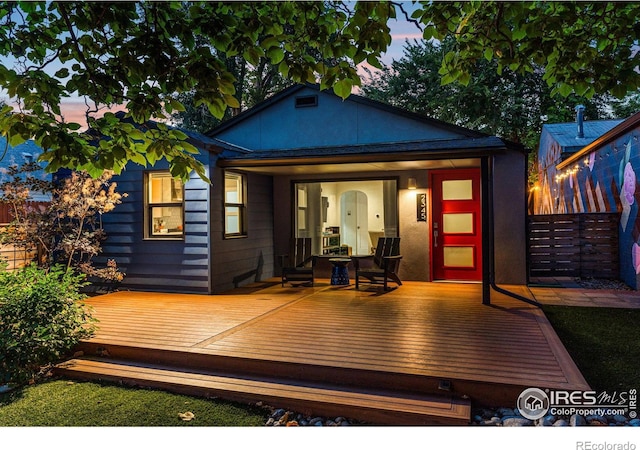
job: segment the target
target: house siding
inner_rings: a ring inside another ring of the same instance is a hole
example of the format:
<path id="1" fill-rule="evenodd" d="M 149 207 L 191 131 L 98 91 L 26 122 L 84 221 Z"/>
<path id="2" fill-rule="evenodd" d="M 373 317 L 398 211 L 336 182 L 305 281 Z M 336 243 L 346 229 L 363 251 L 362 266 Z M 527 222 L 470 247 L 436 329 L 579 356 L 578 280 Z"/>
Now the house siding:
<path id="1" fill-rule="evenodd" d="M 211 235 L 212 248 L 215 254 L 211 267 L 212 288 L 213 292 L 220 292 L 233 288 L 235 279 L 240 279 L 236 284 L 241 285 L 252 282 L 266 279 L 274 275 L 274 257 L 273 253 L 274 217 L 273 206 L 274 202 L 272 177 L 251 173 L 246 173 L 247 181 L 247 237 L 225 238 L 224 233 L 224 209 L 223 205 L 224 185 L 224 174 L 222 169 L 216 168 L 211 171 L 214 175 L 212 196 Z M 249 274 L 260 268 L 259 274 Z"/>
<path id="2" fill-rule="evenodd" d="M 526 260 L 523 256 L 527 253 L 526 222 L 527 213 L 525 184 L 523 182 L 526 176 L 526 158 L 521 154 L 514 152 L 507 152 L 494 157 L 493 176 L 493 206 L 494 228 L 495 282 L 499 283 L 512 284 L 527 284 L 527 271 Z"/>
<path id="3" fill-rule="evenodd" d="M 112 178 L 118 184 L 117 191 L 128 195 L 113 211 L 103 216 L 104 229 L 107 234 L 107 240 L 103 247 L 103 253 L 96 260 L 97 264 L 104 265 L 109 258 L 115 260 L 120 268 L 126 275 L 120 287 L 126 289 L 156 291 L 194 292 L 205 293 L 210 292 L 209 261 L 210 250 L 208 225 L 209 207 L 209 185 L 195 174 L 184 186 L 184 240 L 170 240 L 144 239 L 144 172 L 151 170 L 162 170 L 167 168 L 166 164 L 159 163 L 152 169 L 146 169 L 131 163 L 122 174 Z M 204 152 L 199 158 L 206 165 L 210 164 L 210 155 Z"/>
<path id="4" fill-rule="evenodd" d="M 416 120 L 356 102 L 345 101 L 332 94 L 307 88 L 294 93 L 276 104 L 271 105 L 269 109 L 250 117 L 233 127 L 216 134 L 217 138 L 255 151 L 300 148 L 313 148 L 377 143 L 398 142 L 428 139 L 459 139 L 461 134 Z M 318 107 L 295 107 L 295 96 L 319 95 Z"/>
<path id="5" fill-rule="evenodd" d="M 638 140 L 640 135 L 640 125 L 622 132 L 604 144 L 597 146 L 582 158 L 565 168 L 557 171 L 554 165 L 546 177 L 549 188 L 540 189 L 538 203 L 552 206 L 550 213 L 581 213 L 614 212 L 620 213 L 619 233 L 620 257 L 620 279 L 634 289 L 640 289 L 640 211 L 638 205 L 640 201 L 640 148 Z M 546 209 L 538 209 L 541 213 Z M 560 177 L 557 181 L 556 174 Z"/>

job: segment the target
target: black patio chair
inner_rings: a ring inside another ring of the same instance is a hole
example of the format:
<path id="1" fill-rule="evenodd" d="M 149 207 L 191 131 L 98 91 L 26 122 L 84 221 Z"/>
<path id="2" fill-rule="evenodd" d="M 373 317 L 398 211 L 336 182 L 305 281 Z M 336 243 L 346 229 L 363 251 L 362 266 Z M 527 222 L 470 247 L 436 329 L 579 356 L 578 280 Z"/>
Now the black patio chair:
<path id="1" fill-rule="evenodd" d="M 402 258 L 399 251 L 400 237 L 382 237 L 378 239 L 378 243 L 374 254 L 365 256 L 351 256 L 355 269 L 355 288 L 358 289 L 360 284 L 360 278 L 366 278 L 370 284 L 382 284 L 385 291 L 390 290 L 388 284 L 390 281 L 396 283 L 397 287 L 403 284 L 398 275 L 399 264 Z M 363 262 L 369 260 L 368 264 Z"/>
<path id="2" fill-rule="evenodd" d="M 282 287 L 288 282 L 293 285 L 314 284 L 314 269 L 316 262 L 316 256 L 313 255 L 311 250 L 312 246 L 312 242 L 311 238 L 292 238 L 290 244 L 290 250 L 289 254 L 280 256 L 281 260 L 282 274 Z"/>

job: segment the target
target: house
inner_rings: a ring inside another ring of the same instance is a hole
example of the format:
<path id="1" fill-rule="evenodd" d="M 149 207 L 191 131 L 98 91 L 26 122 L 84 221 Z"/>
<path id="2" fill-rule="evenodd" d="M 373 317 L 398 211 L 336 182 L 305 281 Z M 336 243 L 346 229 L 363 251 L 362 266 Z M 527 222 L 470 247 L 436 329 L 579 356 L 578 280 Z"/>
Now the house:
<path id="1" fill-rule="evenodd" d="M 264 279 L 279 274 L 278 255 L 287 253 L 290 237 L 310 237 L 319 260 L 334 254 L 369 254 L 380 236 L 401 237 L 401 279 L 418 281 L 457 280 L 526 284 L 526 151 L 518 145 L 481 133 L 418 115 L 355 95 L 344 100 L 313 85 L 295 85 L 227 121 L 204 136 L 192 134 L 192 143 L 201 149 L 200 157 L 213 184 L 208 185 L 196 176 L 183 185 L 162 166 L 147 169 L 132 165 L 113 180 L 130 196 L 103 221 L 108 237 L 102 258 L 115 260 L 127 275 L 123 287 L 133 289 L 216 293 L 253 279 Z"/>
<path id="2" fill-rule="evenodd" d="M 37 162 L 38 157 L 42 153 L 42 149 L 33 141 L 29 140 L 15 147 L 7 144 L 6 138 L 0 136 L 0 155 L 2 155 L 0 162 L 0 184 L 10 181 L 14 178 L 8 175 L 7 169 L 12 166 L 22 167 L 24 164 Z M 38 163 L 43 170 L 38 172 L 34 172 L 30 175 L 42 180 L 52 180 L 52 175 L 44 171 L 45 163 Z M 48 195 L 36 192 L 31 192 L 32 201 L 50 201 Z"/>
<path id="3" fill-rule="evenodd" d="M 622 122 L 622 120 L 604 120 L 592 121 L 584 120 L 583 112 L 584 108 L 580 104 L 576 109 L 576 121 L 568 123 L 544 124 L 542 128 L 540 142 L 538 150 L 538 179 L 533 202 L 533 214 L 561 214 L 575 212 L 591 212 L 596 210 L 578 201 L 574 206 L 574 198 L 565 195 L 563 184 L 558 182 L 557 165 L 597 139 Z"/>
<path id="4" fill-rule="evenodd" d="M 554 213 L 620 212 L 619 240 L 620 270 L 620 278 L 634 289 L 640 289 L 640 218 L 638 212 L 640 193 L 637 182 L 640 171 L 640 153 L 638 145 L 640 134 L 640 112 L 625 120 L 607 121 L 607 126 L 613 125 L 575 152 L 550 164 L 543 174 L 546 183 L 540 193 L 538 204 L 543 205 L 538 211 Z M 543 151 L 541 141 L 541 156 Z"/>
<path id="5" fill-rule="evenodd" d="M 0 155 L 2 155 L 0 162 L 0 185 L 4 183 L 13 181 L 14 177 L 9 175 L 8 168 L 14 166 L 19 168 L 28 163 L 34 163 L 42 152 L 42 149 L 34 142 L 30 140 L 14 147 L 8 144 L 6 138 L 0 136 Z M 0 260 L 7 261 L 7 269 L 11 270 L 23 267 L 36 257 L 36 250 L 32 248 L 26 248 L 9 244 L 2 244 L 0 247 Z M 10 204 L 6 203 L 0 203 L 0 225 L 10 223 L 14 218 L 13 210 Z M 48 193 L 36 192 L 32 191 L 30 194 L 32 205 L 37 204 L 42 205 L 50 201 L 50 197 Z M 32 172 L 28 175 L 44 181 L 52 181 L 52 175 L 44 171 L 45 164 L 39 163 L 43 170 Z M 23 180 L 26 175 L 22 174 L 20 179 Z"/>

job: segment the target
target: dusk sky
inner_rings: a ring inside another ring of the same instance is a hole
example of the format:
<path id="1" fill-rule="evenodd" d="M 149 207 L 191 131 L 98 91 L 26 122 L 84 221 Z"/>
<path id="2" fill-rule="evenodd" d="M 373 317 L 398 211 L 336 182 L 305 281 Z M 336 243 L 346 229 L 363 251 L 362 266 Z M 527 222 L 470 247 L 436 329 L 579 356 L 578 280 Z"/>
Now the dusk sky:
<path id="1" fill-rule="evenodd" d="M 402 56 L 405 40 L 422 39 L 422 34 L 415 24 L 410 23 L 405 20 L 404 16 L 400 12 L 397 19 L 388 22 L 392 32 L 392 41 L 391 45 L 383 58 L 384 64 L 390 64 L 394 59 L 398 59 Z M 84 113 L 86 106 L 83 100 L 79 98 L 71 98 L 64 101 L 61 106 L 62 112 L 66 122 L 76 122 L 81 124 L 85 123 L 84 117 Z M 409 2 L 402 2 L 409 13 L 416 7 Z M 6 95 L 0 95 L 5 100 L 9 100 Z M 119 110 L 124 109 L 121 107 L 117 107 L 113 110 Z M 5 58 L 3 63 L 7 63 Z"/>

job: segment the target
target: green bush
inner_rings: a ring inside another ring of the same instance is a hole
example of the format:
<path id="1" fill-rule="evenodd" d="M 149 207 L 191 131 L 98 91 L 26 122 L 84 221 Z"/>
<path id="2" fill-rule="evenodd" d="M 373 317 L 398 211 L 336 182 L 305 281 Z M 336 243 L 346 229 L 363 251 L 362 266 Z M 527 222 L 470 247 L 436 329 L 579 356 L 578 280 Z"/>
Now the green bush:
<path id="1" fill-rule="evenodd" d="M 61 359 L 68 351 L 82 339 L 91 336 L 95 330 L 95 322 L 88 307 L 81 301 L 86 297 L 78 291 L 84 284 L 84 275 L 75 275 L 61 267 L 55 266 L 47 270 L 39 268 L 34 264 L 10 273 L 0 268 L 0 384 L 7 383 L 21 384 L 37 377 L 42 368 Z"/>

